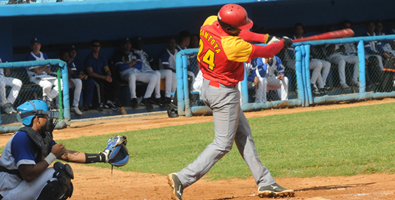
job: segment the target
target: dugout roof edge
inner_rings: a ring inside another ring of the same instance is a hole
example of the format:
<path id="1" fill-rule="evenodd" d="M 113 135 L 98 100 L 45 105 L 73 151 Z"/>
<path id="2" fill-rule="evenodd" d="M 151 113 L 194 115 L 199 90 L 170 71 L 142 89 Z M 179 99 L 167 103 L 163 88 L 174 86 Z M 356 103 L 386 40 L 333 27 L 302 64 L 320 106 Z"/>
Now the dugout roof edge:
<path id="1" fill-rule="evenodd" d="M 68 2 L 65 0 L 64 2 L 56 3 L 36 3 L 12 5 L 6 5 L 0 6 L 0 17 L 36 16 L 41 15 L 61 15 L 84 14 L 98 13 L 115 12 L 136 11 L 147 10 L 170 9 L 186 7 L 202 7 L 219 5 L 223 5 L 224 2 L 220 0 L 201 0 L 197 1 L 183 0 L 119 0 L 97 1 L 88 1 Z M 257 2 L 257 0 L 229 0 L 225 3 L 247 3 Z"/>

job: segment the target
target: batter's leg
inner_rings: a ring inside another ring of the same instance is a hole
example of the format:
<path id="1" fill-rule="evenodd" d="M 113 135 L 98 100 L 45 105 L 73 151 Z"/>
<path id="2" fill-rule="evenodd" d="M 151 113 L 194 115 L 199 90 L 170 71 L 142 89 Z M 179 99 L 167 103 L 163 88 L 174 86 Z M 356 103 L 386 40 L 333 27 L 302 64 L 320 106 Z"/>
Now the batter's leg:
<path id="1" fill-rule="evenodd" d="M 266 186 L 275 183 L 275 181 L 266 167 L 262 165 L 257 152 L 255 146 L 252 136 L 250 127 L 246 118 L 243 112 L 244 111 L 240 111 L 240 117 L 238 126 L 235 139 L 235 142 L 239 151 L 239 152 L 249 167 L 258 186 Z"/>
<path id="2" fill-rule="evenodd" d="M 227 153 L 231 150 L 236 132 L 235 128 L 239 124 L 240 102 L 240 96 L 237 88 L 228 88 L 221 85 L 219 88 L 207 85 L 209 81 L 205 80 L 202 89 L 202 96 L 207 105 L 213 110 L 213 114 L 215 130 L 215 138 L 213 142 L 207 146 L 205 150 L 201 153 L 195 161 L 179 172 L 176 173 L 184 188 L 189 186 L 198 180 L 209 171 L 212 166 Z"/>

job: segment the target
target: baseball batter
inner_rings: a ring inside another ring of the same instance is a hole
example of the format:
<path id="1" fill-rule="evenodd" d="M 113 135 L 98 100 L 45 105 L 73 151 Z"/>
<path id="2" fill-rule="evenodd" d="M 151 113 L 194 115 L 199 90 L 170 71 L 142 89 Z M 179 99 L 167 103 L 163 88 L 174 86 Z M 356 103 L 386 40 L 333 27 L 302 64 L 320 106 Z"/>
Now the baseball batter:
<path id="1" fill-rule="evenodd" d="M 285 37 L 280 40 L 267 34 L 258 34 L 246 31 L 252 27 L 253 23 L 248 17 L 244 8 L 236 4 L 227 4 L 220 9 L 217 16 L 211 16 L 206 19 L 200 30 L 200 35 L 199 50 L 197 59 L 204 78 L 202 89 L 202 96 L 204 103 L 212 109 L 215 128 L 215 140 L 199 155 L 197 159 L 179 172 L 168 175 L 168 182 L 172 189 L 172 199 L 178 200 L 182 199 L 183 190 L 194 183 L 206 174 L 213 165 L 227 153 L 231 150 L 234 140 L 238 149 L 251 171 L 258 186 L 258 194 L 260 197 L 273 196 L 292 196 L 294 191 L 279 186 L 271 175 L 268 169 L 261 163 L 252 138 L 250 127 L 246 118 L 240 107 L 240 95 L 237 84 L 244 79 L 244 62 L 249 62 L 251 58 L 264 57 L 271 57 L 278 53 L 281 49 L 289 47 L 292 43 L 291 39 Z M 271 43 L 276 40 L 279 42 L 264 47 L 250 44 L 250 42 Z"/>

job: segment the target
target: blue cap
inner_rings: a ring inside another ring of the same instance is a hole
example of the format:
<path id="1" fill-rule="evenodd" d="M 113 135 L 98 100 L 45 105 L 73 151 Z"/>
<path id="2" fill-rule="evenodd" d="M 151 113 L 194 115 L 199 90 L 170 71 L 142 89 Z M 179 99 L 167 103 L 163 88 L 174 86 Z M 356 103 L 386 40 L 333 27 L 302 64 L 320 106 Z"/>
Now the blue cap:
<path id="1" fill-rule="evenodd" d="M 131 43 L 131 39 L 127 37 L 128 38 L 124 38 L 122 41 L 122 44 L 129 43 L 127 42 Z"/>
<path id="2" fill-rule="evenodd" d="M 137 44 L 139 42 L 143 42 L 142 38 L 139 36 L 133 38 L 133 43 Z"/>
<path id="3" fill-rule="evenodd" d="M 37 39 L 39 38 L 33 38 L 31 41 L 31 45 L 32 45 L 37 42 L 40 43 L 42 43 Z"/>
<path id="4" fill-rule="evenodd" d="M 69 46 L 69 50 L 68 48 L 69 51 L 76 50 L 77 52 L 77 49 L 75 45 L 73 45 Z"/>

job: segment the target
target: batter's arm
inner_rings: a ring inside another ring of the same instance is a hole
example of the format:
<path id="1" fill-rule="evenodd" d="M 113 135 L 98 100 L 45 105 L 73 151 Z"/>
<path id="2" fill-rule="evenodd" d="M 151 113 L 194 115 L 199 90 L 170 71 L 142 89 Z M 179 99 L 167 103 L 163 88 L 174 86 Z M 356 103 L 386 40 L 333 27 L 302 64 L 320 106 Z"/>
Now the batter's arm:
<path id="1" fill-rule="evenodd" d="M 280 50 L 284 48 L 284 43 L 281 39 L 279 42 L 275 43 L 265 46 L 252 45 L 253 50 L 252 51 L 251 58 L 256 58 L 260 57 L 267 58 L 271 57 L 277 54 Z"/>
<path id="2" fill-rule="evenodd" d="M 242 30 L 239 35 L 239 37 L 243 38 L 245 41 L 250 42 L 267 43 L 268 43 L 273 36 L 271 36 L 268 34 L 260 34 L 252 32 L 246 30 Z"/>

